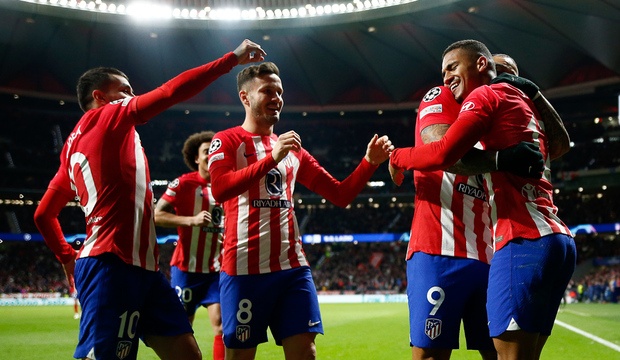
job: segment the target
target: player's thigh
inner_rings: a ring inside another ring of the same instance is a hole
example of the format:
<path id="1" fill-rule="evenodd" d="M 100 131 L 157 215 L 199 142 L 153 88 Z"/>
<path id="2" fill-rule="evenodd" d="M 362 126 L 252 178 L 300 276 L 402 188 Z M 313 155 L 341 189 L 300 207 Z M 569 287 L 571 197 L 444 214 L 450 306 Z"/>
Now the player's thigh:
<path id="1" fill-rule="evenodd" d="M 220 302 L 219 291 L 219 273 L 193 273 L 182 271 L 175 266 L 171 266 L 171 285 L 175 290 L 179 299 L 183 304 L 186 310 L 187 316 L 193 316 L 198 308 L 202 305 Z"/>
<path id="2" fill-rule="evenodd" d="M 202 356 L 196 341 L 192 333 L 186 333 L 174 336 L 167 336 L 145 335 L 145 340 L 162 360 L 199 360 Z"/>
<path id="3" fill-rule="evenodd" d="M 410 316 L 410 339 L 413 346 L 424 348 L 438 348 L 449 349 L 458 348 L 460 325 L 461 320 L 470 289 L 466 286 L 470 278 L 464 274 L 471 262 L 469 259 L 457 259 L 448 257 L 431 255 L 420 252 L 416 252 L 411 259 L 407 261 L 407 268 L 408 286 L 407 290 Z"/>
<path id="4" fill-rule="evenodd" d="M 282 340 L 282 344 L 286 360 L 304 360 L 315 359 L 317 355 L 316 346 L 314 341 L 317 333 L 302 333 L 285 338 Z"/>
<path id="5" fill-rule="evenodd" d="M 530 333 L 536 333 L 549 334 L 563 293 L 574 268 L 574 243 L 570 237 L 562 235 L 553 235 L 531 240 L 521 238 L 512 240 L 503 248 L 496 252 L 492 261 L 489 279 L 487 306 L 490 334 L 494 338 L 507 330 L 523 330 Z"/>
<path id="6" fill-rule="evenodd" d="M 145 270 L 126 264 L 119 258 L 112 254 L 104 254 L 99 256 L 80 259 L 76 262 L 75 279 L 79 294 L 79 299 L 82 306 L 82 318 L 80 322 L 80 332 L 78 345 L 75 352 L 75 358 L 93 357 L 98 358 L 109 358 L 120 357 L 126 359 L 136 359 L 139 341 L 138 323 L 140 319 L 144 293 L 144 287 L 149 280 L 144 280 Z"/>
<path id="7" fill-rule="evenodd" d="M 221 308 L 220 303 L 214 303 L 206 305 L 211 325 L 214 331 L 215 335 L 222 335 L 222 323 Z"/>
<path id="8" fill-rule="evenodd" d="M 298 268 L 282 271 L 282 275 L 279 281 L 282 287 L 280 294 L 277 298 L 273 313 L 269 323 L 270 328 L 275 340 L 278 345 L 283 344 L 282 340 L 299 334 L 310 334 L 303 336 L 314 338 L 316 333 L 323 334 L 323 327 L 316 289 L 309 267 L 300 267 Z"/>
<path id="9" fill-rule="evenodd" d="M 162 273 L 158 272 L 152 277 L 153 279 L 145 295 L 143 304 L 141 308 L 141 316 L 139 324 L 139 331 L 142 337 L 146 339 L 149 336 L 175 337 L 185 334 L 193 332 L 184 308 L 179 301 L 175 291 Z M 152 345 L 148 341 L 144 341 L 150 346 Z"/>
<path id="10" fill-rule="evenodd" d="M 220 276 L 220 302 L 223 330 L 223 341 L 228 349 L 251 349 L 268 340 L 267 331 L 269 320 L 275 303 L 274 298 L 279 290 L 273 286 L 272 274 L 242 275 L 230 276 L 223 271 Z"/>

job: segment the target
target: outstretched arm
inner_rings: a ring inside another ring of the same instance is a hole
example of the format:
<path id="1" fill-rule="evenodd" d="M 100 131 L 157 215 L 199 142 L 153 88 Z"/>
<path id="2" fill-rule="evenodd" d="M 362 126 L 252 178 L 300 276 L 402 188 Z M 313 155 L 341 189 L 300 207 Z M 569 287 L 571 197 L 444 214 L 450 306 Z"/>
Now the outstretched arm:
<path id="1" fill-rule="evenodd" d="M 151 118 L 176 104 L 184 101 L 194 96 L 204 89 L 211 83 L 222 75 L 229 72 L 232 68 L 238 64 L 242 65 L 264 60 L 265 53 L 260 46 L 246 39 L 242 43 L 239 47 L 232 52 L 219 59 L 199 67 L 184 72 L 164 84 L 158 88 L 145 94 L 138 96 L 136 100 L 136 109 L 141 119 L 145 121 Z"/>
<path id="2" fill-rule="evenodd" d="M 350 204 L 361 191 L 380 164 L 387 160 L 394 148 L 387 136 L 379 137 L 375 134 L 367 146 L 367 151 L 365 157 L 352 174 L 347 177 L 344 181 L 340 182 L 333 177 L 312 158 L 312 165 L 317 168 L 319 172 L 308 186 L 309 189 L 321 195 L 334 204 L 340 207 L 345 207 Z"/>
<path id="3" fill-rule="evenodd" d="M 193 216 L 179 216 L 174 213 L 174 206 L 165 200 L 160 198 L 155 209 L 154 218 L 155 225 L 165 227 L 176 227 L 183 226 L 187 227 L 200 226 L 208 226 L 211 222 L 211 215 L 208 211 L 204 210 Z"/>

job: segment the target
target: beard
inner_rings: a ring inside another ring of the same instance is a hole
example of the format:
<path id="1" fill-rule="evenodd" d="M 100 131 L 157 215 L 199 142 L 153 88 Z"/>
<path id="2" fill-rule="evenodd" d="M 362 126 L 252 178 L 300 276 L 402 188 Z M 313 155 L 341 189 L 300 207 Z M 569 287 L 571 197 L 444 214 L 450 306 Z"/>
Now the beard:
<path id="1" fill-rule="evenodd" d="M 251 110 L 254 117 L 255 118 L 261 122 L 264 122 L 270 125 L 272 125 L 276 124 L 279 120 L 280 115 L 280 111 L 276 112 L 278 113 L 274 115 L 268 114 L 266 114 L 262 107 L 253 104 L 251 107 Z"/>

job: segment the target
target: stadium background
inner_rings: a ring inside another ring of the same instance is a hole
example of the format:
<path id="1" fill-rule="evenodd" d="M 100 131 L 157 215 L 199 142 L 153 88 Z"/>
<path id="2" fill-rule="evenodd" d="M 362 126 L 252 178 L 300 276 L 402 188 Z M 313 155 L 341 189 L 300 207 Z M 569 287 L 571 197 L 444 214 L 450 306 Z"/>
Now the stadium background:
<path id="1" fill-rule="evenodd" d="M 551 164 L 559 216 L 577 233 L 578 267 L 569 291 L 581 302 L 616 302 L 620 285 L 620 223 L 618 219 L 620 192 L 620 130 L 618 119 L 620 84 L 620 47 L 616 46 L 620 27 L 620 2 L 615 0 L 572 1 L 552 0 L 419 0 L 396 5 L 396 1 L 372 1 L 373 10 L 336 13 L 332 15 L 227 21 L 187 17 L 154 21 L 88 10 L 91 2 L 75 1 L 77 9 L 62 7 L 48 0 L 26 1 L 0 1 L 0 240 L 0 294 L 67 292 L 60 265 L 39 237 L 31 217 L 48 183 L 57 169 L 60 149 L 81 114 L 74 92 L 77 79 L 86 69 L 101 65 L 117 67 L 127 73 L 138 95 L 154 88 L 182 71 L 214 59 L 231 50 L 246 37 L 261 44 L 282 72 L 285 106 L 277 134 L 294 128 L 302 137 L 303 144 L 325 168 L 341 180 L 359 163 L 367 142 L 374 133 L 387 134 L 397 146 L 412 146 L 417 104 L 428 89 L 440 83 L 441 52 L 449 43 L 470 37 L 485 42 L 493 53 L 507 53 L 517 60 L 522 75 L 536 82 L 561 114 L 573 142 L 571 152 Z M 413 211 L 414 190 L 410 173 L 402 187 L 392 186 L 386 166 L 380 168 L 359 197 L 346 209 L 337 208 L 300 186 L 297 192 L 296 212 L 303 234 L 336 235 L 322 239 L 340 241 L 304 244 L 319 291 L 350 294 L 403 293 L 406 285 L 404 254 Z M 185 137 L 199 130 L 220 130 L 240 124 L 244 113 L 235 93 L 235 68 L 192 100 L 174 107 L 138 129 L 149 161 L 156 199 L 164 192 L 166 182 L 187 171 L 180 152 Z M 185 9 L 225 8 L 233 5 L 244 9 L 333 8 L 332 0 L 159 0 L 152 3 Z M 84 216 L 77 206 L 69 206 L 60 214 L 61 223 L 66 234 L 84 233 Z M 370 240 L 391 237 L 393 241 L 364 242 L 351 234 L 375 234 Z M 162 244 L 163 270 L 175 244 Z M 174 235 L 174 229 L 158 228 L 158 236 Z M 117 0 L 106 3 L 130 6 L 130 1 Z"/>

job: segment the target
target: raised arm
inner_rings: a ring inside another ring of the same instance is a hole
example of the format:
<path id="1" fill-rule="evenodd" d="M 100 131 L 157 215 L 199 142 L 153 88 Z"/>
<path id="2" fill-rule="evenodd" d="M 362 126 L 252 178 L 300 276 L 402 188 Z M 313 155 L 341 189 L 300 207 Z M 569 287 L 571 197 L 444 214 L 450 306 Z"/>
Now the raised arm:
<path id="1" fill-rule="evenodd" d="M 567 153 L 570 149 L 570 138 L 566 129 L 560 116 L 548 100 L 538 91 L 538 96 L 533 97 L 533 102 L 540 115 L 545 128 L 545 132 L 547 136 L 551 160 L 558 158 Z"/>
<path id="2" fill-rule="evenodd" d="M 184 101 L 194 96 L 204 89 L 211 83 L 222 75 L 229 72 L 234 66 L 257 62 L 264 60 L 265 53 L 260 46 L 246 39 L 232 52 L 219 59 L 196 68 L 185 71 L 156 89 L 137 97 L 136 109 L 139 115 L 145 121 L 151 118 L 176 104 Z"/>

